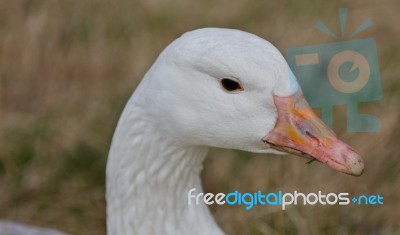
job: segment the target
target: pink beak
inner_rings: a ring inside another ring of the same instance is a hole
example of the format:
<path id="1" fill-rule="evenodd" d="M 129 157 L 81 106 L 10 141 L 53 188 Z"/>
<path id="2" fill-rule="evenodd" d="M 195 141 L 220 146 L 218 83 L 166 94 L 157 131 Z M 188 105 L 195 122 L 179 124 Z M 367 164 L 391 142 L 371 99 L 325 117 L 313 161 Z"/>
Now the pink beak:
<path id="1" fill-rule="evenodd" d="M 277 108 L 278 115 L 278 119 L 273 130 L 264 137 L 263 141 L 270 144 L 271 148 L 304 157 L 317 160 L 326 164 L 336 170 L 348 174 L 358 176 L 363 173 L 364 165 L 362 158 L 355 150 L 345 143 L 338 139 L 334 132 L 327 127 L 316 115 L 309 106 L 301 92 L 299 91 L 293 95 L 288 97 L 282 97 L 274 96 L 274 102 Z"/>

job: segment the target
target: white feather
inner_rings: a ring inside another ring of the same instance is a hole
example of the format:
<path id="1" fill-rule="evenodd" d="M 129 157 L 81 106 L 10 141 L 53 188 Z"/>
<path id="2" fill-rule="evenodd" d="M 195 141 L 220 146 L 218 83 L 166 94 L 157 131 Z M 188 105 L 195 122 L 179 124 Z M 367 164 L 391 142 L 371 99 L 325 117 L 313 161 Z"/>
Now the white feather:
<path id="1" fill-rule="evenodd" d="M 267 152 L 272 151 L 261 140 L 275 125 L 277 113 L 271 95 L 287 96 L 293 94 L 298 88 L 296 81 L 290 81 L 290 70 L 284 59 L 277 49 L 268 42 L 254 35 L 237 30 L 209 28 L 197 30 L 187 33 L 170 44 L 161 54 L 145 76 L 126 106 L 114 135 L 107 166 L 107 223 L 109 235 L 151 234 L 223 234 L 222 230 L 218 227 L 206 205 L 188 205 L 187 194 L 191 188 L 196 188 L 197 192 L 202 192 L 201 181 L 199 176 L 208 147 L 232 148 L 255 152 Z M 233 93 L 225 91 L 220 84 L 220 78 L 231 77 L 239 80 L 245 90 Z"/>

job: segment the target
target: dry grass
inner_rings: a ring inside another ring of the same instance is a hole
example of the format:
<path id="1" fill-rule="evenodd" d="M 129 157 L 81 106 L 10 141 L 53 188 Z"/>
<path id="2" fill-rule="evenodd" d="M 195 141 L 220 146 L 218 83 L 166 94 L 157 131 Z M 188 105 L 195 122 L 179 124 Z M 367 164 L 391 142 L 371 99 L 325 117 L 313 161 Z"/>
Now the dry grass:
<path id="1" fill-rule="evenodd" d="M 193 29 L 208 26 L 230 27 L 252 32 L 269 39 L 283 52 L 290 47 L 327 42 L 331 40 L 313 28 L 314 21 L 321 19 L 334 28 L 338 23 L 336 8 L 345 6 L 350 8 L 348 29 L 354 28 L 370 16 L 374 20 L 374 26 L 357 37 L 375 37 L 377 41 L 384 97 L 381 101 L 363 105 L 363 110 L 381 117 L 382 129 L 380 133 L 346 133 L 345 128 L 345 107 L 337 108 L 335 130 L 363 154 L 366 164 L 366 172 L 362 177 L 356 178 L 337 173 L 319 164 L 305 166 L 303 160 L 292 157 L 273 157 L 233 151 L 213 150 L 206 163 L 203 179 L 206 191 L 214 192 L 235 190 L 248 191 L 255 190 L 274 191 L 278 190 L 311 192 L 320 190 L 336 192 L 345 191 L 357 194 L 381 193 L 385 198 L 385 205 L 381 206 L 315 207 L 295 206 L 284 212 L 273 207 L 259 207 L 247 212 L 241 207 L 211 207 L 221 226 L 230 234 L 400 234 L 400 189 L 400 166 L 398 146 L 399 132 L 400 68 L 398 64 L 400 49 L 399 3 L 395 0 L 377 1 L 326 2 L 289 0 L 283 1 L 201 1 L 193 2 L 152 0 L 148 1 L 64 0 L 57 1 L 47 0 L 0 0 L 0 217 L 59 229 L 74 234 L 105 234 L 104 173 L 105 162 L 112 133 L 123 106 L 141 78 L 163 47 L 183 32 Z"/>

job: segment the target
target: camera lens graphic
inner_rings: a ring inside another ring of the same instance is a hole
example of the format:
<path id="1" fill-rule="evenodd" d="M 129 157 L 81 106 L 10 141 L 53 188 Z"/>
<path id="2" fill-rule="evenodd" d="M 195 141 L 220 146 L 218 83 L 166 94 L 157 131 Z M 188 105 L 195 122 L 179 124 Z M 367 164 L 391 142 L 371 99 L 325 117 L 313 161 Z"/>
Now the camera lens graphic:
<path id="1" fill-rule="evenodd" d="M 368 62 L 364 56 L 358 52 L 349 50 L 345 50 L 336 54 L 330 61 L 327 69 L 327 73 L 329 81 L 334 88 L 343 93 L 353 93 L 357 92 L 363 88 L 367 84 L 370 77 L 370 67 Z M 341 67 L 347 62 L 352 63 L 352 67 L 349 70 L 345 72 L 343 79 L 342 78 L 340 72 Z M 353 71 L 355 71 L 358 70 L 358 76 L 352 81 L 346 81 Z"/>

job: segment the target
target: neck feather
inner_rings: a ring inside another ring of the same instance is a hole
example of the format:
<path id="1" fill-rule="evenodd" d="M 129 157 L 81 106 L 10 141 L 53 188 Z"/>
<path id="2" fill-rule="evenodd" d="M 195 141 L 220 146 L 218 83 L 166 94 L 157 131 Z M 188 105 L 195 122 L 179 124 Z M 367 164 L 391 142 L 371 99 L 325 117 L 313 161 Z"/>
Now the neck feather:
<path id="1" fill-rule="evenodd" d="M 188 191 L 192 188 L 196 188 L 196 192 L 202 192 L 200 176 L 203 162 L 207 152 L 207 148 L 190 146 L 183 147 L 171 142 L 167 138 L 157 131 L 156 127 L 147 119 L 144 111 L 132 99 L 125 109 L 114 135 L 107 166 L 107 226 L 109 235 L 140 234 L 223 234 L 211 215 L 210 211 L 205 204 L 195 205 L 188 205 Z"/>

